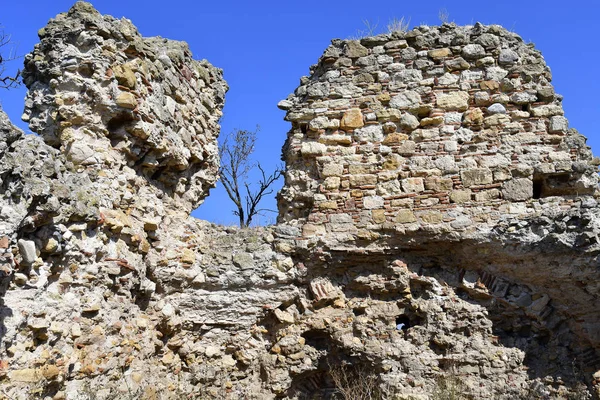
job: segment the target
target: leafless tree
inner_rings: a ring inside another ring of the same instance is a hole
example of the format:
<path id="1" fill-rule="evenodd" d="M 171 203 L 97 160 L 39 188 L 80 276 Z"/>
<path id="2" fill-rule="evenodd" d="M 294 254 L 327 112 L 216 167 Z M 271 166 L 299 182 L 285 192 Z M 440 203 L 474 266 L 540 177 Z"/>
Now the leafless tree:
<path id="1" fill-rule="evenodd" d="M 259 126 L 253 131 L 236 129 L 225 137 L 219 147 L 221 162 L 219 173 L 223 184 L 229 197 L 234 202 L 236 209 L 232 212 L 239 217 L 239 224 L 242 228 L 250 226 L 254 217 L 266 211 L 274 211 L 259 208 L 259 204 L 263 198 L 273 192 L 271 187 L 282 175 L 284 171 L 283 166 L 278 166 L 272 174 L 267 174 L 259 162 L 253 162 L 251 158 L 255 145 Z M 249 174 L 255 168 L 260 171 L 261 177 L 254 185 L 248 182 Z M 257 185 L 257 189 L 253 190 Z"/>
<path id="2" fill-rule="evenodd" d="M 0 24 L 0 88 L 6 89 L 16 87 L 21 83 L 19 77 L 21 72 L 19 69 L 14 76 L 10 75 L 6 75 L 6 63 L 21 58 L 16 55 L 16 47 L 9 34 L 5 33 L 3 28 Z"/>

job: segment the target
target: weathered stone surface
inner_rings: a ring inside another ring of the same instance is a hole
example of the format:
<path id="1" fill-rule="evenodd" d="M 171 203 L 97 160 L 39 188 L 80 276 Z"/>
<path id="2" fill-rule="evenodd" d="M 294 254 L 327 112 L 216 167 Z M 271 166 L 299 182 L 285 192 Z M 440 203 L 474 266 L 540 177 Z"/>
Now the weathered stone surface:
<path id="1" fill-rule="evenodd" d="M 359 128 L 364 126 L 363 115 L 360 109 L 351 109 L 346 111 L 340 122 L 340 127 L 343 129 L 352 129 Z"/>
<path id="2" fill-rule="evenodd" d="M 501 310 L 488 308 L 488 323 L 499 335 L 503 350 L 519 350 L 511 355 L 516 364 L 529 367 L 529 374 L 514 373 L 509 378 L 502 368 L 487 376 L 479 360 L 463 366 L 461 379 L 480 389 L 472 398 L 518 398 L 526 396 L 524 389 L 508 390 L 506 382 L 519 382 L 520 388 L 535 386 L 556 394 L 545 382 L 569 375 L 569 363 L 582 352 L 589 352 L 596 361 L 597 338 L 591 340 L 592 325 L 600 322 L 597 310 L 588 302 L 599 300 L 592 267 L 574 270 L 569 259 L 576 257 L 578 265 L 597 265 L 597 259 L 587 249 L 583 256 L 572 244 L 577 230 L 551 237 L 567 214 L 582 216 L 593 191 L 585 182 L 598 182 L 590 151 L 583 138 L 566 126 L 560 101 L 549 82 L 551 77 L 540 52 L 500 26 L 476 24 L 467 28 L 445 23 L 442 27 L 420 27 L 391 39 L 385 35 L 360 41 L 369 51 L 354 61 L 332 64 L 325 54 L 302 85 L 310 88 L 334 73 L 339 79 L 329 87 L 333 93 L 346 93 L 350 104 L 360 104 L 367 126 L 380 125 L 384 134 L 353 136 L 350 143 L 330 145 L 326 158 L 309 165 L 298 161 L 297 149 L 315 137 L 305 137 L 300 124 L 293 121 L 284 154 L 290 176 L 305 173 L 303 182 L 288 181 L 280 195 L 280 222 L 295 225 L 310 224 L 312 233 L 321 225 L 320 235 L 304 236 L 306 248 L 318 248 L 322 265 L 311 264 L 316 278 L 325 275 L 334 286 L 347 289 L 346 298 L 354 302 L 357 287 L 340 276 L 337 281 L 332 270 L 356 271 L 357 257 L 373 263 L 375 258 L 400 268 L 403 263 L 392 259 L 399 249 L 420 252 L 418 265 L 444 270 L 440 274 L 424 272 L 430 268 L 415 267 L 413 271 L 444 281 L 437 293 L 459 287 L 467 292 L 472 304 L 515 304 Z M 435 383 L 423 376 L 423 390 L 401 384 L 403 378 L 396 373 L 378 374 L 398 389 L 389 398 L 431 397 Z M 436 323 L 436 335 L 432 341 L 446 357 L 458 339 Z M 507 321 L 544 330 L 552 337 L 550 346 L 526 332 L 521 340 Z M 327 163 L 348 165 L 335 185 L 328 186 L 327 178 L 307 171 L 319 171 Z M 365 74 L 382 78 L 383 86 L 352 94 L 347 89 Z M 385 366 L 396 363 L 380 353 L 399 349 L 380 342 L 364 352 Z M 551 318 L 569 326 L 567 336 L 579 344 L 579 350 L 568 350 L 556 333 L 556 322 L 548 323 Z M 291 113 L 306 115 L 313 101 L 296 95 Z M 419 368 L 432 371 L 422 364 L 398 361 L 416 382 Z M 334 41 L 326 53 L 342 53 L 348 41 Z M 397 37 L 406 40 L 406 46 L 396 54 L 389 43 Z M 570 274 L 589 277 L 584 290 L 577 287 Z M 341 116 L 354 106 L 349 106 L 319 111 Z M 332 203 L 336 208 L 311 208 L 311 195 L 317 204 Z M 545 277 L 540 263 L 555 265 Z M 483 333 L 483 347 L 494 348 L 491 340 Z M 464 353 L 454 352 L 451 360 L 466 360 Z M 354 350 L 350 336 L 340 347 Z M 564 295 L 564 285 L 577 294 L 576 298 Z M 322 368 L 315 367 L 313 377 L 328 373 Z M 576 390 L 575 378 L 569 378 L 568 390 Z M 474 351 L 485 360 L 489 354 L 480 348 Z M 408 337 L 417 338 L 417 329 L 408 328 Z M 597 222 L 597 209 L 585 217 Z M 442 276 L 458 276 L 455 285 Z M 307 194 L 308 187 L 318 188 L 318 194 Z M 380 285 L 365 277 L 365 286 Z M 389 311 L 399 304 L 384 302 Z M 522 320 L 512 313 L 522 309 Z M 575 314 L 587 316 L 575 323 Z M 588 376 L 599 368 L 586 368 Z M 356 324 L 365 316 L 360 309 Z M 557 270 L 564 279 L 555 280 Z M 376 118 L 368 117 L 371 109 Z"/>
<path id="3" fill-rule="evenodd" d="M 21 254 L 22 260 L 25 264 L 31 264 L 36 261 L 37 255 L 35 243 L 31 240 L 20 239 L 18 242 L 18 246 L 20 254 Z"/>
<path id="4" fill-rule="evenodd" d="M 421 96 L 417 92 L 413 91 L 405 91 L 397 95 L 392 98 L 389 103 L 391 107 L 401 109 L 408 109 L 416 106 L 420 104 L 421 100 Z"/>
<path id="5" fill-rule="evenodd" d="M 187 213 L 198 206 L 216 181 L 219 162 L 216 138 L 219 132 L 218 124 L 227 86 L 222 77 L 222 72 L 205 61 L 193 60 L 187 44 L 158 38 L 143 38 L 129 20 L 103 16 L 87 3 L 77 2 L 70 11 L 55 18 L 40 32 L 41 43 L 25 58 L 24 82 L 30 88 L 23 117 L 29 122 L 31 130 L 41 135 L 48 144 L 69 154 L 71 161 L 110 173 L 119 170 L 115 165 L 121 165 L 120 176 L 132 178 L 139 176 L 155 185 L 164 185 L 173 199 L 173 206 Z M 98 176 L 96 180 L 115 181 L 116 176 Z"/>
<path id="6" fill-rule="evenodd" d="M 490 184 L 493 182 L 493 177 L 492 172 L 488 169 L 476 169 L 466 170 L 461 172 L 461 176 L 464 187 L 469 187 L 477 185 L 481 185 Z"/>
<path id="7" fill-rule="evenodd" d="M 524 178 L 518 178 L 507 181 L 502 190 L 503 196 L 506 200 L 513 201 L 524 201 L 529 199 L 533 197 L 533 183 L 531 180 Z"/>
<path id="8" fill-rule="evenodd" d="M 460 91 L 458 92 L 444 93 L 439 95 L 437 101 L 437 105 L 447 111 L 467 111 L 468 107 L 469 94 L 465 92 Z"/>
<path id="9" fill-rule="evenodd" d="M 79 3 L 40 32 L 43 42 L 29 59 L 27 117 L 44 138 L 22 134 L 0 113 L 0 347 L 2 394 L 10 399 L 29 399 L 32 392 L 79 399 L 90 386 L 99 400 L 133 396 L 166 398 L 324 398 L 339 389 L 331 387 L 332 367 L 341 365 L 373 372 L 385 398 L 435 398 L 448 379 L 461 378 L 460 396 L 466 399 L 587 398 L 587 390 L 598 389 L 600 211 L 594 195 L 598 180 L 591 152 L 576 130 L 567 130 L 558 95 L 549 89 L 550 75 L 539 52 L 500 26 L 422 27 L 352 42 L 336 39 L 307 79 L 281 104 L 293 125 L 284 152 L 287 182 L 279 195 L 280 224 L 269 228 L 231 229 L 188 218 L 200 184 L 204 190 L 214 176 L 210 148 L 225 89 L 219 73 L 207 64 L 192 62 L 186 47 L 163 39 L 142 39 L 129 22 L 99 15 L 89 4 Z M 120 93 L 132 94 L 128 109 L 115 101 Z M 497 102 L 509 112 L 494 114 L 484 109 Z M 61 89 L 89 85 L 98 91 L 91 93 Z M 346 113 L 352 134 L 338 130 Z M 93 55 L 94 75 L 83 53 Z M 153 118 L 130 121 L 138 112 Z M 579 388 L 582 378 L 597 388 Z"/>
<path id="10" fill-rule="evenodd" d="M 488 113 L 493 115 L 494 114 L 506 114 L 506 109 L 503 105 L 498 103 L 494 103 L 487 108 Z"/>

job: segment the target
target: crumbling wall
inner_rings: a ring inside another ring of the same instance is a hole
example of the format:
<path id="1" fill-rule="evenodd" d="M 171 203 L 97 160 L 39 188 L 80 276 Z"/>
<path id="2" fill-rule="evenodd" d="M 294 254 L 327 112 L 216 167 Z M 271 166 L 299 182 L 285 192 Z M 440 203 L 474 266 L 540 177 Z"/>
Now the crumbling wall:
<path id="1" fill-rule="evenodd" d="M 88 3 L 78 2 L 68 13 L 60 14 L 39 31 L 40 42 L 26 58 L 23 79 L 29 89 L 23 119 L 50 145 L 61 150 L 69 161 L 79 169 L 105 171 L 96 178 L 108 182 L 137 175 L 151 184 L 140 184 L 142 193 L 132 190 L 133 197 L 145 201 L 157 197 L 170 208 L 188 214 L 200 204 L 216 181 L 219 162 L 216 138 L 219 131 L 218 123 L 228 87 L 222 77 L 222 72 L 205 61 L 194 61 L 186 43 L 159 38 L 143 38 L 129 20 L 103 16 Z M 165 194 L 174 201 L 166 201 Z"/>
<path id="2" fill-rule="evenodd" d="M 294 93 L 278 104 L 292 125 L 282 153 L 287 165 L 285 186 L 279 195 L 280 222 L 297 229 L 298 256 L 307 266 L 307 282 L 318 282 L 326 276 L 333 288 L 357 299 L 349 276 L 368 267 L 357 267 L 357 258 L 369 260 L 368 264 L 405 262 L 408 269 L 440 282 L 460 297 L 483 307 L 494 331 L 482 335 L 492 349 L 495 335 L 507 347 L 523 350 L 528 379 L 555 377 L 592 383 L 591 375 L 600 368 L 599 314 L 596 308 L 600 292 L 595 282 L 598 269 L 597 163 L 581 134 L 569 127 L 561 105 L 562 97 L 553 91 L 550 72 L 539 52 L 516 35 L 498 26 L 444 24 L 440 27 L 423 26 L 408 32 L 397 32 L 359 40 L 334 40 Z M 491 392 L 470 392 L 474 397 L 508 395 L 484 377 L 486 351 L 476 350 L 465 357 L 464 350 L 445 349 L 436 366 L 448 370 L 444 357 L 457 356 L 452 363 L 463 380 Z M 386 288 L 386 307 L 393 307 L 415 296 L 412 288 L 405 293 Z M 381 368 L 395 358 L 372 354 L 371 367 Z M 496 379 L 514 383 L 523 378 L 507 377 L 498 369 Z M 419 353 L 440 352 L 433 343 Z M 401 356 L 394 360 L 409 369 Z M 478 365 L 479 372 L 464 365 Z"/>
<path id="3" fill-rule="evenodd" d="M 241 230 L 214 225 L 188 217 L 215 182 L 218 163 L 215 140 L 226 86 L 220 71 L 204 61 L 194 61 L 185 44 L 158 38 L 142 38 L 128 20 L 102 16 L 88 3 L 79 2 L 40 31 L 41 42 L 26 59 L 25 81 L 29 88 L 24 117 L 39 136 L 22 134 L 0 111 L 0 395 L 12 399 L 249 398 L 325 398 L 340 390 L 340 374 L 381 394 L 383 398 L 429 398 L 454 389 L 469 399 L 585 396 L 599 387 L 598 238 L 599 227 L 595 167 L 584 138 L 568 128 L 541 55 L 514 35 L 494 26 L 457 27 L 449 24 L 351 41 L 334 41 L 294 95 L 280 104 L 293 126 L 283 151 L 287 162 L 286 184 L 280 195 L 280 223 L 274 227 Z"/>
<path id="4" fill-rule="evenodd" d="M 130 21 L 101 15 L 89 3 L 77 2 L 69 12 L 59 15 L 40 31 L 41 42 L 25 60 L 24 79 L 29 88 L 24 118 L 39 136 L 22 134 L 0 110 L 0 397 L 14 399 L 53 398 L 57 399 L 126 398 L 134 394 L 148 398 L 181 398 L 182 394 L 201 397 L 220 392 L 229 379 L 235 380 L 237 389 L 260 394 L 259 365 L 237 369 L 236 351 L 250 362 L 264 345 L 250 335 L 259 315 L 295 295 L 291 257 L 274 252 L 272 229 L 241 232 L 199 221 L 189 216 L 216 182 L 218 165 L 217 138 L 226 85 L 221 71 L 205 61 L 194 61 L 185 43 L 158 38 L 142 38 Z"/>
<path id="5" fill-rule="evenodd" d="M 423 27 L 404 34 L 399 32 L 355 41 L 333 41 L 293 95 L 279 104 L 292 124 L 284 152 L 288 168 L 286 186 L 280 197 L 282 221 L 304 221 L 304 236 L 328 236 L 330 240 L 371 239 L 381 231 L 411 232 L 416 230 L 463 231 L 486 224 L 492 225 L 506 213 L 531 213 L 547 198 L 560 204 L 568 204 L 571 198 L 595 193 L 598 180 L 590 149 L 585 144 L 585 138 L 569 127 L 561 105 L 562 96 L 556 94 L 551 84 L 551 74 L 539 52 L 515 35 L 498 26 L 461 27 L 446 24 L 441 27 Z"/>

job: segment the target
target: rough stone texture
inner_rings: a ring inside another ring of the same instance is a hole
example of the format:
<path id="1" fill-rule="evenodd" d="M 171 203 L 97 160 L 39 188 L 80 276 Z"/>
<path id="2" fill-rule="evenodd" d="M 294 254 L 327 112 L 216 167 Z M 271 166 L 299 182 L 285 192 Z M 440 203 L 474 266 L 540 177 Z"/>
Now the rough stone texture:
<path id="1" fill-rule="evenodd" d="M 444 24 L 440 27 L 420 27 L 404 34 L 400 32 L 359 40 L 368 53 L 348 55 L 342 49 L 357 47 L 335 39 L 295 92 L 286 99 L 287 120 L 293 124 L 283 151 L 287 163 L 286 184 L 279 196 L 280 223 L 296 227 L 302 231 L 296 261 L 312 256 L 308 271 L 317 279 L 324 275 L 349 298 L 357 296 L 350 276 L 365 274 L 366 265 L 391 265 L 399 259 L 425 279 L 431 278 L 462 299 L 483 308 L 492 333 L 477 335 L 487 345 L 464 353 L 439 348 L 434 338 L 428 342 L 439 371 L 454 371 L 456 363 L 466 366 L 457 375 L 473 389 L 471 395 L 477 398 L 528 398 L 536 389 L 556 397 L 561 384 L 575 390 L 578 383 L 597 384 L 591 375 L 600 368 L 600 326 L 598 272 L 598 250 L 597 163 L 581 134 L 569 128 L 561 104 L 550 83 L 552 77 L 540 53 L 517 36 L 498 26 Z M 405 354 L 393 356 L 379 348 L 362 352 L 352 363 L 367 359 L 368 368 L 393 371 L 379 376 L 391 392 L 417 396 L 434 392 L 436 370 L 426 361 L 408 366 Z M 314 118 L 341 119 L 348 110 L 361 109 L 366 126 L 356 130 L 341 126 L 308 133 L 305 127 Z M 497 339 L 505 351 L 520 349 L 522 359 L 500 356 L 492 379 L 480 360 L 488 359 Z M 368 298 L 379 300 L 392 310 L 405 295 L 381 283 L 381 292 L 368 292 Z M 336 186 L 326 185 L 318 172 L 324 164 L 335 164 L 344 169 Z M 308 141 L 325 145 L 318 157 L 308 158 L 299 150 Z M 421 375 L 414 370 L 429 370 L 407 389 L 405 381 Z M 415 329 L 426 329 L 439 323 L 420 321 Z M 350 136 L 352 140 L 341 144 L 328 138 Z M 424 298 L 409 285 L 412 298 Z M 328 88 L 317 96 L 313 86 Z M 507 367 L 506 360 L 514 360 L 518 368 Z M 568 370 L 573 363 L 580 365 L 577 373 Z M 384 135 L 362 135 L 365 129 Z M 399 316 L 408 313 L 401 301 Z M 398 377 L 399 371 L 411 371 L 405 378 Z M 434 295 L 427 304 L 439 304 Z M 390 346 L 399 352 L 407 346 Z M 322 366 L 313 372 L 327 374 Z M 404 41 L 402 48 L 389 44 Z M 505 375 L 509 368 L 517 375 Z M 426 348 L 413 353 L 427 354 Z M 361 78 L 368 73 L 374 80 Z"/>
<path id="2" fill-rule="evenodd" d="M 23 78 L 29 89 L 23 119 L 29 122 L 31 130 L 40 134 L 49 145 L 60 149 L 77 168 L 106 171 L 99 179 L 114 180 L 123 175 L 143 177 L 155 186 L 141 196 L 146 200 L 166 193 L 175 199 L 171 206 L 188 213 L 199 205 L 216 181 L 219 162 L 216 138 L 227 85 L 222 78 L 222 72 L 205 61 L 193 60 L 187 44 L 160 38 L 143 38 L 129 20 L 102 16 L 89 3 L 79 2 L 68 13 L 59 15 L 39 31 L 40 42 L 26 58 Z"/>
<path id="3" fill-rule="evenodd" d="M 129 21 L 99 15 L 88 3 L 77 3 L 68 14 L 60 15 L 40 32 L 42 42 L 26 60 L 26 82 L 30 88 L 24 117 L 41 137 L 21 133 L 0 113 L 0 393 L 10 399 L 326 398 L 335 391 L 335 376 L 341 365 L 358 383 L 373 380 L 388 399 L 426 399 L 438 396 L 444 386 L 460 383 L 461 397 L 478 399 L 581 398 L 600 394 L 599 238 L 600 210 L 596 201 L 596 168 L 584 138 L 568 127 L 541 56 L 517 36 L 496 26 L 459 27 L 449 24 L 351 41 L 334 41 L 293 96 L 279 103 L 293 125 L 283 152 L 287 162 L 286 184 L 280 195 L 280 223 L 274 227 L 241 230 L 213 225 L 188 217 L 215 180 L 217 124 L 226 86 L 217 70 L 205 62 L 194 62 L 184 44 L 140 37 Z"/>

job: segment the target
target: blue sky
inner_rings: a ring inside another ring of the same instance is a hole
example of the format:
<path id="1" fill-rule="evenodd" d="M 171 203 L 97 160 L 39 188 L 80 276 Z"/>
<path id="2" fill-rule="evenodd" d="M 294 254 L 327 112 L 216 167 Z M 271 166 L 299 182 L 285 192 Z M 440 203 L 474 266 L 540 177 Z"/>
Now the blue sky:
<path id="1" fill-rule="evenodd" d="M 253 129 L 258 123 L 261 127 L 254 158 L 270 169 L 277 165 L 289 125 L 283 120 L 284 112 L 277 109 L 276 104 L 295 89 L 301 76 L 306 74 L 333 38 L 349 38 L 364 28 L 363 20 L 367 20 L 383 29 L 391 18 L 410 18 L 411 26 L 423 24 L 439 24 L 438 16 L 441 9 L 446 9 L 450 20 L 459 24 L 500 24 L 522 36 L 525 41 L 534 43 L 542 52 L 553 73 L 553 83 L 558 93 L 564 95 L 564 108 L 571 125 L 587 136 L 595 154 L 600 154 L 600 137 L 596 128 L 600 110 L 600 55 L 597 30 L 600 11 L 600 0 L 496 1 L 382 1 L 328 0 L 317 2 L 287 0 L 246 2 L 226 0 L 217 1 L 179 0 L 161 1 L 143 0 L 97 0 L 91 2 L 101 13 L 130 18 L 144 36 L 159 36 L 188 42 L 195 57 L 208 59 L 213 65 L 224 69 L 224 75 L 230 86 L 222 122 L 222 132 L 227 133 L 235 128 Z M 74 2 L 63 0 L 42 0 L 16 1 L 3 0 L 0 23 L 19 45 L 18 50 L 21 54 L 29 52 L 37 41 L 37 31 L 58 13 L 67 11 Z M 218 184 L 194 216 L 223 224 L 235 224 L 236 220 L 222 186 Z M 26 130 L 25 124 L 20 121 L 26 89 L 0 91 L 0 102 L 15 124 Z M 274 194 L 264 207 L 276 209 Z M 262 223 L 274 222 L 273 214 L 260 219 Z M 15 69 L 21 66 L 14 62 L 9 68 Z"/>

